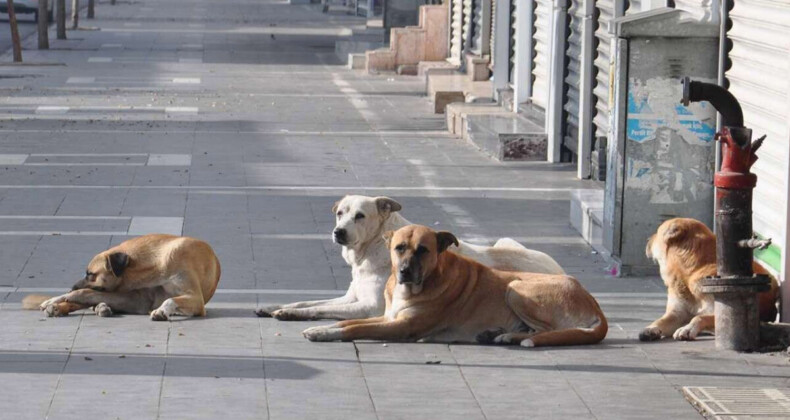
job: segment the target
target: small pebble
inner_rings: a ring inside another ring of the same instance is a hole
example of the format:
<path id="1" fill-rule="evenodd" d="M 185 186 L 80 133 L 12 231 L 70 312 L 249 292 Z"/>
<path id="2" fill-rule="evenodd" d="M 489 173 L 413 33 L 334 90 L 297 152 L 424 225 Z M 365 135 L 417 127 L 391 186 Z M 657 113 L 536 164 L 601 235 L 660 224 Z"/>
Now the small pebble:
<path id="1" fill-rule="evenodd" d="M 90 357 L 86 357 L 88 356 L 84 357 L 84 360 L 88 361 L 92 361 L 93 359 Z"/>
<path id="2" fill-rule="evenodd" d="M 275 335 L 276 336 L 280 336 L 283 335 L 279 332 L 276 332 Z"/>
<path id="3" fill-rule="evenodd" d="M 383 345 L 382 343 L 382 347 L 388 347 L 388 344 L 384 343 Z"/>

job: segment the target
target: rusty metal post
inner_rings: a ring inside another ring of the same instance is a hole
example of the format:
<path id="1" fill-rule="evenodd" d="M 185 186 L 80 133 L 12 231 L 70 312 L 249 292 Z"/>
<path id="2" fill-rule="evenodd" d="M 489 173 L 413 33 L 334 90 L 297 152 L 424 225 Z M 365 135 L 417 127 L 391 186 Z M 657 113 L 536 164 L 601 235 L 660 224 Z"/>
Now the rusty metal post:
<path id="1" fill-rule="evenodd" d="M 722 158 L 721 169 L 715 174 L 714 183 L 716 190 L 716 212 L 717 276 L 703 280 L 703 292 L 712 294 L 714 298 L 716 348 L 740 351 L 754 351 L 759 345 L 759 318 L 757 293 L 770 289 L 770 282 L 766 276 L 754 275 L 752 268 L 753 249 L 767 247 L 771 240 L 756 240 L 752 228 L 752 193 L 758 178 L 749 170 L 757 159 L 756 153 L 764 138 L 751 142 L 751 129 L 743 127 L 742 111 L 737 101 L 728 91 L 718 85 L 690 81 L 687 77 L 683 81 L 683 105 L 704 100 L 709 102 L 722 114 L 723 128 L 716 136 L 722 147 Z"/>

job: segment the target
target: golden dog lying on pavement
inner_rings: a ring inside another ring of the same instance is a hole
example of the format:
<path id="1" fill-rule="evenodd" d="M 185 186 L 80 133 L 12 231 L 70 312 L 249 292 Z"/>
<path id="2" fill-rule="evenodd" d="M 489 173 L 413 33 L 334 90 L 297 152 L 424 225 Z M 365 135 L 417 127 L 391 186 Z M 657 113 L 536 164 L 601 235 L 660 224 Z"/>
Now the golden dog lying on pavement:
<path id="1" fill-rule="evenodd" d="M 392 264 L 385 292 L 386 314 L 376 318 L 342 321 L 330 326 L 308 328 L 302 334 L 311 341 L 323 341 L 368 339 L 394 341 L 414 341 L 519 344 L 525 347 L 591 344 L 599 342 L 606 336 L 608 329 L 607 321 L 595 299 L 572 276 L 498 271 L 446 250 L 452 244 L 458 244 L 457 238 L 448 232 L 436 232 L 424 226 L 411 225 L 387 234 Z"/>
<path id="2" fill-rule="evenodd" d="M 172 315 L 195 316 L 205 316 L 205 305 L 211 298 L 216 290 L 220 277 L 220 263 L 211 247 L 205 242 L 193 238 L 159 234 L 150 234 L 128 240 L 95 256 L 88 265 L 85 277 L 76 283 L 71 292 L 54 298 L 32 295 L 23 299 L 23 308 L 28 309 L 40 308 L 49 316 L 64 316 L 71 312 L 90 307 L 100 316 L 110 316 L 114 312 L 134 314 L 150 314 L 152 320 L 168 320 Z"/>
<path id="3" fill-rule="evenodd" d="M 282 320 L 302 320 L 326 318 L 341 320 L 366 318 L 383 315 L 385 309 L 384 290 L 391 271 L 390 251 L 382 237 L 383 232 L 397 229 L 412 224 L 400 214 L 401 204 L 388 197 L 371 197 L 348 194 L 335 204 L 332 210 L 336 217 L 336 224 L 333 234 L 333 241 L 342 246 L 342 257 L 351 267 L 352 280 L 345 295 L 335 299 L 268 305 L 257 309 L 256 314 L 262 317 L 272 317 Z M 461 240 L 451 249 L 455 252 L 497 269 L 511 271 L 522 271 L 555 274 L 565 274 L 558 263 L 545 253 L 528 249 L 511 238 L 501 238 L 492 246 L 475 245 Z"/>
<path id="4" fill-rule="evenodd" d="M 661 276 L 668 289 L 668 298 L 665 314 L 645 328 L 639 335 L 640 341 L 650 341 L 671 336 L 678 340 L 694 340 L 701 331 L 713 333 L 715 325 L 713 296 L 701 292 L 701 279 L 717 274 L 716 238 L 714 233 L 702 223 L 694 219 L 684 218 L 676 218 L 665 221 L 649 239 L 646 248 L 646 255 L 660 265 Z M 776 302 L 779 294 L 778 282 L 771 276 L 771 290 L 757 295 L 761 321 L 774 321 L 777 314 Z M 764 268 L 755 262 L 753 266 L 754 273 L 769 274 Z"/>

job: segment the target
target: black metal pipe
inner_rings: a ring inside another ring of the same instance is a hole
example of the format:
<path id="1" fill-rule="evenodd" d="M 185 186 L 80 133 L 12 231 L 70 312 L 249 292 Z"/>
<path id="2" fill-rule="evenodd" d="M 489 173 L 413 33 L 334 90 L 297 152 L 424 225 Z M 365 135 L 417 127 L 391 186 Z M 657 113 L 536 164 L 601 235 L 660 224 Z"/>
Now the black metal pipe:
<path id="1" fill-rule="evenodd" d="M 683 91 L 683 95 L 681 102 L 687 107 L 691 102 L 708 101 L 722 116 L 722 125 L 725 127 L 743 127 L 743 115 L 741 107 L 737 100 L 730 92 L 719 85 L 695 81 L 691 81 L 687 76 L 682 79 Z"/>

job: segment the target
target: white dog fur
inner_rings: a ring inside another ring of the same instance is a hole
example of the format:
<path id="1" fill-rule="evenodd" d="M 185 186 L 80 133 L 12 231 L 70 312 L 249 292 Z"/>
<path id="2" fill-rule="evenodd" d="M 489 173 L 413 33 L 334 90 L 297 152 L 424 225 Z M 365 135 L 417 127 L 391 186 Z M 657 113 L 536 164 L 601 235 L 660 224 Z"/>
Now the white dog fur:
<path id="1" fill-rule="evenodd" d="M 283 320 L 336 319 L 340 320 L 368 318 L 382 315 L 385 308 L 384 289 L 391 272 L 390 253 L 382 234 L 412 224 L 399 214 L 402 206 L 390 198 L 349 195 L 337 202 L 333 208 L 336 218 L 333 240 L 342 245 L 342 257 L 351 266 L 352 280 L 345 295 L 335 299 L 300 302 L 282 305 L 271 305 L 257 309 L 256 314 L 263 317 L 271 316 Z M 449 248 L 454 252 L 464 255 L 492 268 L 511 271 L 557 274 L 565 274 L 557 262 L 545 253 L 528 249 L 511 238 L 501 238 L 493 247 L 474 245 L 460 241 L 460 246 Z M 345 229 L 345 237 L 339 238 L 336 233 Z"/>

